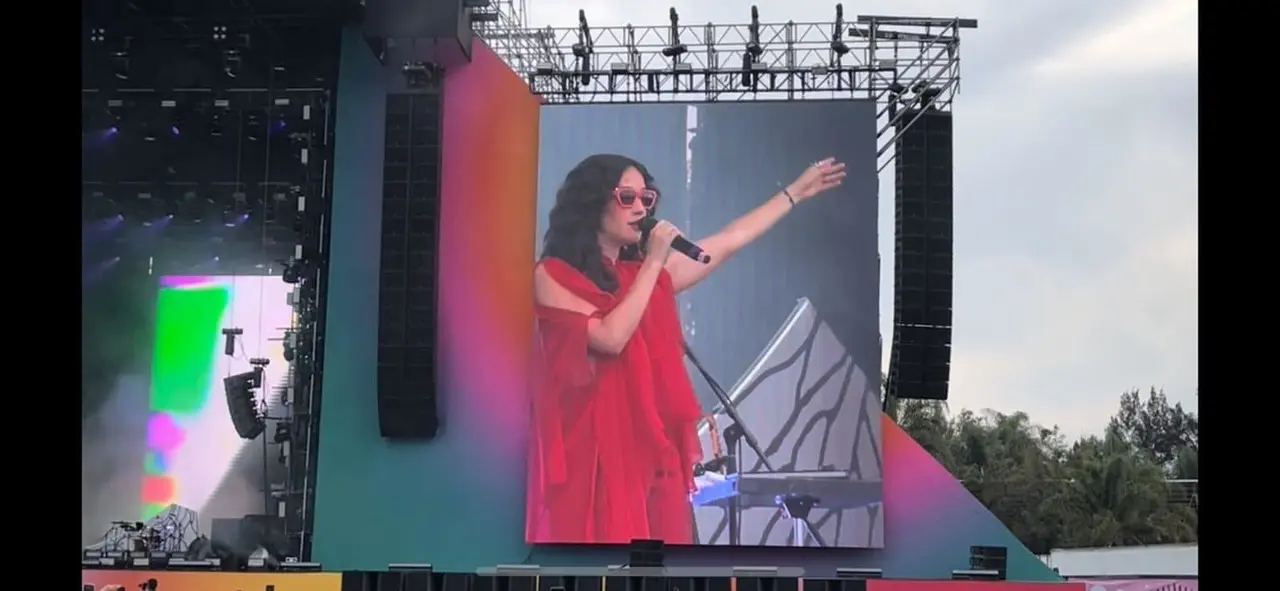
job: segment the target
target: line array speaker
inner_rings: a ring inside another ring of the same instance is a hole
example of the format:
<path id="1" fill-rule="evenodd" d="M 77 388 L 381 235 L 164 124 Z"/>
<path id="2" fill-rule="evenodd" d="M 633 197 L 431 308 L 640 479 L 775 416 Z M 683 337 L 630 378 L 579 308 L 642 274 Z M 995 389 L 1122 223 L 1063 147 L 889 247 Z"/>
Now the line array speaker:
<path id="1" fill-rule="evenodd" d="M 384 155 L 378 335 L 378 359 L 377 390 L 380 431 L 384 438 L 418 440 L 434 438 L 439 428 L 436 394 L 436 374 L 438 247 L 440 203 L 442 98 L 438 92 L 388 95 Z"/>
<path id="2" fill-rule="evenodd" d="M 951 356 L 953 253 L 953 191 L 952 118 L 950 113 L 928 109 L 924 111 L 907 110 L 900 119 L 895 161 L 895 222 L 894 321 L 887 394 L 898 399 L 947 400 Z"/>

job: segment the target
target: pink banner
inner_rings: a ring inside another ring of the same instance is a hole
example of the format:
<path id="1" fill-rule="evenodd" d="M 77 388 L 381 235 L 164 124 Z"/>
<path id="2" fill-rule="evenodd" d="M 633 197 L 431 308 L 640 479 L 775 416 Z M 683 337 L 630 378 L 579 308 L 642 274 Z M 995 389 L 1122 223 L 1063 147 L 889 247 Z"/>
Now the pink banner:
<path id="1" fill-rule="evenodd" d="M 1088 591 L 1085 584 L 1080 582 L 1035 583 L 969 581 L 913 581 L 891 580 L 873 580 L 868 582 L 868 591 Z"/>

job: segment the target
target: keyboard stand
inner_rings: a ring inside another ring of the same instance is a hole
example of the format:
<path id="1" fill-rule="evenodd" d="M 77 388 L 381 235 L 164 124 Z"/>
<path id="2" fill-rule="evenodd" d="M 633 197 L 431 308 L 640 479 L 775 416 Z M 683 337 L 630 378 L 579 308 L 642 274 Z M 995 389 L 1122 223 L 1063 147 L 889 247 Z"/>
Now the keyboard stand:
<path id="1" fill-rule="evenodd" d="M 792 522 L 792 547 L 806 547 L 811 540 L 816 547 L 826 547 L 827 545 L 818 532 L 808 521 L 811 511 L 819 502 L 819 498 L 806 494 L 791 494 L 787 495 L 780 495 L 776 500 L 777 505 Z"/>

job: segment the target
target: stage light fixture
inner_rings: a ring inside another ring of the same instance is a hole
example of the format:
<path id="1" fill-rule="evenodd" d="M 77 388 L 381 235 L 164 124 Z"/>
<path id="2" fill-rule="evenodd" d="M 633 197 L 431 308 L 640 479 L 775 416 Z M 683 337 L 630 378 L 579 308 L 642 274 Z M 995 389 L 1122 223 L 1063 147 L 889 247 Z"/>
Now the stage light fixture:
<path id="1" fill-rule="evenodd" d="M 402 73 L 405 78 L 407 87 L 411 89 L 422 89 L 430 87 L 439 79 L 443 69 L 436 64 L 430 62 L 416 61 L 407 61 L 402 66 Z"/>
<path id="2" fill-rule="evenodd" d="M 221 333 L 224 337 L 224 355 L 229 356 L 234 356 L 235 352 L 235 337 L 239 335 L 243 335 L 243 329 L 233 327 L 231 328 L 225 328 L 221 330 Z"/>
<path id="3" fill-rule="evenodd" d="M 130 68 L 129 54 L 127 49 L 114 52 L 111 55 L 110 60 L 113 71 L 116 78 L 121 81 L 125 81 L 129 80 Z"/>
<path id="4" fill-rule="evenodd" d="M 207 130 L 209 135 L 213 137 L 222 137 L 224 129 L 224 117 L 223 110 L 215 105 L 208 115 L 207 124 Z"/>
<path id="5" fill-rule="evenodd" d="M 980 581 L 999 581 L 1004 579 L 998 571 L 986 569 L 955 569 L 952 572 L 951 580 L 957 580 Z"/>
<path id="6" fill-rule="evenodd" d="M 291 423 L 288 421 L 278 421 L 273 436 L 273 442 L 277 444 L 282 444 L 290 440 L 292 436 L 291 431 Z"/>
<path id="7" fill-rule="evenodd" d="M 763 54 L 764 50 L 760 40 L 760 23 L 758 7 L 754 4 L 751 8 L 751 20 L 748 29 L 748 40 L 746 45 L 746 49 L 753 59 L 757 59 Z"/>
<path id="8" fill-rule="evenodd" d="M 222 59 L 223 73 L 227 78 L 234 79 L 238 77 L 242 64 L 242 57 L 239 49 L 229 48 L 224 50 Z"/>
<path id="9" fill-rule="evenodd" d="M 925 87 L 918 90 L 918 95 L 919 107 L 924 109 L 937 110 L 936 102 L 941 93 L 941 89 L 934 87 Z"/>
<path id="10" fill-rule="evenodd" d="M 592 77 L 590 73 L 592 70 L 591 57 L 594 53 L 594 44 L 588 22 L 584 10 L 579 9 L 578 14 L 579 23 L 577 32 L 578 42 L 571 46 L 571 51 L 575 58 L 575 68 L 578 73 L 581 84 L 589 84 Z"/>
<path id="11" fill-rule="evenodd" d="M 843 41 L 843 37 L 845 24 L 843 16 L 843 5 L 839 3 L 836 6 L 836 15 L 835 22 L 833 26 L 830 47 L 835 54 L 835 64 L 840 64 L 842 57 L 850 52 L 849 46 Z"/>
<path id="12" fill-rule="evenodd" d="M 861 580 L 879 579 L 883 578 L 883 571 L 879 568 L 836 568 L 836 577 L 840 579 Z"/>
<path id="13" fill-rule="evenodd" d="M 301 281 L 301 277 L 304 270 L 303 263 L 298 259 L 292 257 L 284 262 L 283 280 L 286 284 L 295 285 Z"/>
<path id="14" fill-rule="evenodd" d="M 584 10 L 580 9 L 578 12 L 578 42 L 571 47 L 571 50 L 576 59 L 584 59 L 590 56 L 594 51 L 593 42 L 591 37 L 590 28 Z"/>
<path id="15" fill-rule="evenodd" d="M 291 329 L 285 332 L 282 344 L 283 352 L 283 357 L 286 362 L 292 363 L 296 356 L 296 351 L 297 333 Z"/>
<path id="16" fill-rule="evenodd" d="M 170 135 L 177 136 L 181 135 L 186 119 L 183 108 L 177 101 L 168 99 L 160 101 L 161 110 L 166 113 L 165 121 L 168 125 L 168 130 Z"/>
<path id="17" fill-rule="evenodd" d="M 662 50 L 662 54 L 666 57 L 673 59 L 673 66 L 679 63 L 679 57 L 688 52 L 687 46 L 681 43 L 679 25 L 679 16 L 677 11 L 673 6 L 669 10 L 670 25 L 668 45 Z"/>

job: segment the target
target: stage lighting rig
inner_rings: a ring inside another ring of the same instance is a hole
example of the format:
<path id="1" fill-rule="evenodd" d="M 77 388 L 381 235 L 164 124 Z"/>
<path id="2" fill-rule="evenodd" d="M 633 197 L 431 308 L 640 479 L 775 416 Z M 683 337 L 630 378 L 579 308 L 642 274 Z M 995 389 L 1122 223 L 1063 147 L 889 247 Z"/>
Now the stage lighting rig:
<path id="1" fill-rule="evenodd" d="M 895 82 L 908 87 L 921 79 L 939 91 L 934 101 L 939 110 L 947 110 L 959 84 L 959 30 L 977 27 L 973 19 L 844 15 L 843 5 L 837 5 L 834 22 L 762 22 L 756 5 L 747 24 L 679 27 L 678 15 L 669 9 L 664 24 L 652 26 L 589 27 L 582 11 L 576 27 L 533 29 L 518 26 L 506 18 L 476 31 L 510 66 L 529 80 L 531 91 L 549 103 L 772 100 L 887 99 L 886 87 Z M 627 76 L 616 75 L 613 64 L 626 64 Z"/>

